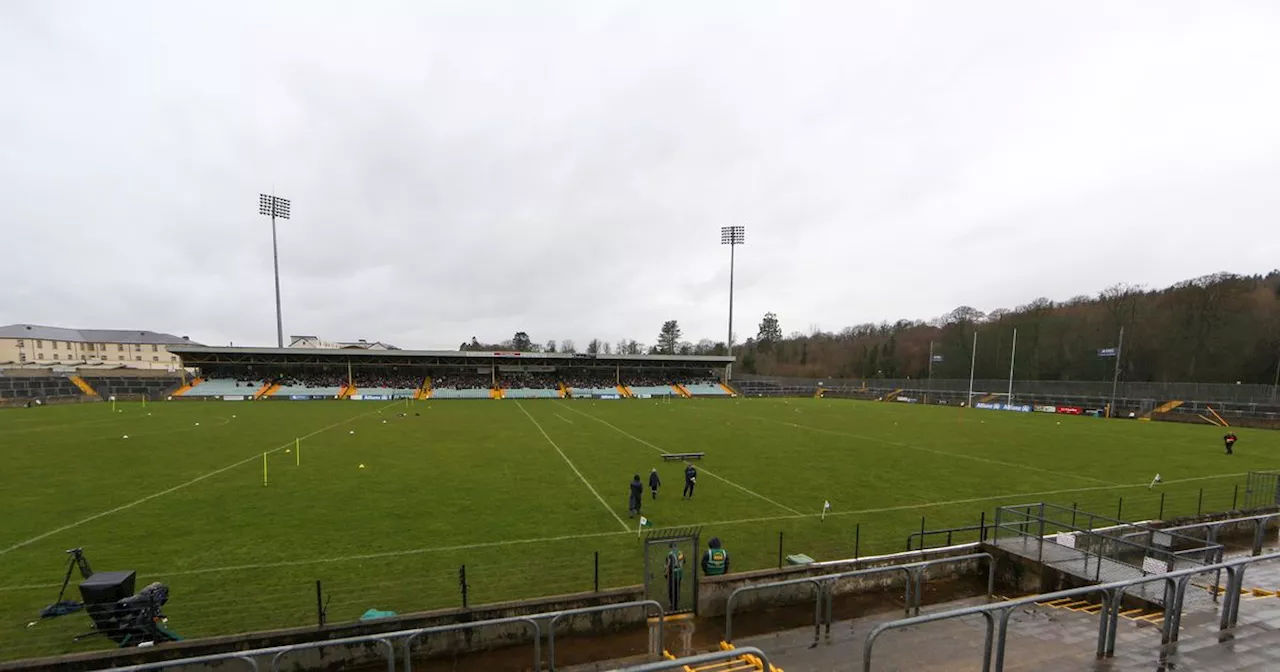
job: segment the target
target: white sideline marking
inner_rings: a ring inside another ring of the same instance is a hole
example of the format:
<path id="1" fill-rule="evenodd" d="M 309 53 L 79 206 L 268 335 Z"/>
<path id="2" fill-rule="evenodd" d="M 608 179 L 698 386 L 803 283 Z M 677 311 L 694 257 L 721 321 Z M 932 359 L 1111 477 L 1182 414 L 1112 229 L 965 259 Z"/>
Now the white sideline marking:
<path id="1" fill-rule="evenodd" d="M 1122 485 L 1115 482 L 1086 476 L 1057 471 L 1016 463 L 923 447 L 882 438 L 804 425 L 760 416 L 741 414 L 756 420 L 775 423 L 796 428 L 862 440 L 873 441 L 908 449 L 950 457 L 1039 472 L 1066 478 L 1072 478 L 1115 486 Z M 725 415 L 740 415 L 735 413 Z"/>
<path id="2" fill-rule="evenodd" d="M 251 570 L 357 561 L 441 552 L 450 552 L 507 546 L 566 541 L 635 534 L 629 527 L 626 532 L 607 532 L 585 533 L 536 538 L 516 539 L 440 547 L 433 547 L 334 557 L 237 565 L 162 573 L 147 572 L 147 576 L 170 577 L 232 571 Z M 1003 499 L 1023 498 L 1111 489 L 1113 486 L 1091 486 L 1069 489 L 1009 494 L 956 500 L 845 511 L 830 511 L 827 516 L 842 516 L 889 512 Z M 821 517 L 821 513 L 813 513 L 694 523 L 701 526 L 725 526 L 781 520 Z M 0 586 L 0 592 L 57 588 L 59 583 Z M 1238 473 L 1170 480 L 1165 484 L 1192 482 L 1225 478 L 1237 478 L 1248 474 Z M 1114 486 L 1120 488 L 1147 488 L 1148 482 Z M 670 528 L 652 528 L 658 530 Z"/>
<path id="3" fill-rule="evenodd" d="M 610 513 L 629 534 L 632 528 L 625 522 L 618 515 L 604 500 L 600 495 L 554 441 L 545 431 L 541 425 L 536 420 L 517 400 L 516 405 L 526 416 L 563 459 L 597 499 Z"/>
<path id="4" fill-rule="evenodd" d="M 665 450 L 618 427 L 602 419 L 570 406 L 565 406 L 567 410 L 580 414 L 607 426 L 623 435 L 656 451 L 661 454 L 667 454 Z M 702 467 L 699 471 L 774 505 L 798 515 L 804 515 L 795 509 L 778 502 L 718 475 Z"/>
<path id="5" fill-rule="evenodd" d="M 195 478 L 157 493 L 152 494 L 129 503 L 87 517 L 0 550 L 0 556 L 62 532 L 106 516 L 126 510 L 154 499 L 182 489 L 260 458 L 260 453 Z M 298 438 L 306 439 L 343 424 L 374 413 L 380 409 L 375 409 L 332 424 Z M 264 452 L 273 453 L 293 446 L 295 442 L 291 441 Z"/>
<path id="6" fill-rule="evenodd" d="M 558 413 L 555 413 L 556 417 L 557 417 L 567 423 L 572 425 L 574 423 L 568 419 Z"/>

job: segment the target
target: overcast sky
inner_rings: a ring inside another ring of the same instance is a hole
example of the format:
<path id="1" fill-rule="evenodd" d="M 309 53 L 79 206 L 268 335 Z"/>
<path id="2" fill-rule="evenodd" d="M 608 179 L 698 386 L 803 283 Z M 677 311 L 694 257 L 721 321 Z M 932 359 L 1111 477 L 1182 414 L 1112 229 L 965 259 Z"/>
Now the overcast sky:
<path id="1" fill-rule="evenodd" d="M 735 324 L 738 341 L 754 335 L 762 313 L 775 311 L 787 332 L 942 314 L 964 303 L 984 310 L 1095 292 L 1118 281 L 1159 286 L 1222 269 L 1255 274 L 1280 265 L 1280 2 L 1078 2 L 604 2 L 67 2 L 0 2 L 0 246 L 5 278 L 0 320 L 86 328 L 144 328 L 177 333 L 209 344 L 273 344 L 275 336 L 269 221 L 257 213 L 259 191 L 291 198 L 293 218 L 279 227 L 285 333 L 381 340 L 410 348 L 452 348 L 472 336 L 496 342 L 524 329 L 534 339 L 655 340 L 663 319 L 678 319 L 688 340 L 725 339 L 730 261 L 718 227 L 743 224 L 748 242 L 737 250 Z"/>

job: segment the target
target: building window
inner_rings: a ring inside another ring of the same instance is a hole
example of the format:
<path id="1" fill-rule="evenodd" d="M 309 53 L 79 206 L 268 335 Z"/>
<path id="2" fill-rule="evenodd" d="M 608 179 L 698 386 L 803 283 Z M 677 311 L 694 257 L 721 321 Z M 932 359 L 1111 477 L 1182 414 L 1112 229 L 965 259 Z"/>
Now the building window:
<path id="1" fill-rule="evenodd" d="M 119 352 L 123 352 L 124 348 L 123 344 L 117 344 L 117 351 Z"/>
<path id="2" fill-rule="evenodd" d="M 157 357 L 159 356 L 153 356 L 152 359 L 153 362 L 157 362 L 159 358 Z"/>
<path id="3" fill-rule="evenodd" d="M 24 353 L 19 353 L 19 362 L 26 362 L 26 354 Z"/>
<path id="4" fill-rule="evenodd" d="M 17 347 L 20 348 L 24 347 L 24 342 L 22 339 L 18 339 L 17 342 Z"/>
<path id="5" fill-rule="evenodd" d="M 42 349 L 43 347 L 43 341 L 41 340 L 37 340 L 36 343 L 36 347 Z"/>
<path id="6" fill-rule="evenodd" d="M 56 353 L 53 356 L 54 361 L 55 360 L 59 360 L 60 359 L 60 355 Z"/>
<path id="7" fill-rule="evenodd" d="M 156 352 L 158 351 L 158 347 L 156 344 L 152 344 L 151 346 L 151 350 L 152 352 Z"/>
<path id="8" fill-rule="evenodd" d="M 140 356 L 136 356 L 136 361 L 142 361 L 142 357 Z"/>

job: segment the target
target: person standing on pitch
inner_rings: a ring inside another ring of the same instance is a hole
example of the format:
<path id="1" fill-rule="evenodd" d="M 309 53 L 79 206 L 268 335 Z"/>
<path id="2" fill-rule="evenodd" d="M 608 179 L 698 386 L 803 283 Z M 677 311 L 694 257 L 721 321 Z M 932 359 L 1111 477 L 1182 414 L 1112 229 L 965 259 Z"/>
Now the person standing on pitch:
<path id="1" fill-rule="evenodd" d="M 1223 437 L 1225 448 L 1225 452 L 1228 456 L 1233 454 L 1233 447 L 1237 440 L 1236 435 L 1231 430 Z"/>
<path id="2" fill-rule="evenodd" d="M 685 480 L 684 489 L 682 495 L 682 499 L 691 499 L 693 495 L 696 482 L 696 468 L 690 463 L 686 463 L 686 467 L 684 472 Z"/>
<path id="3" fill-rule="evenodd" d="M 655 467 L 653 468 L 649 477 L 649 485 L 652 495 L 652 499 L 656 500 L 659 488 L 661 484 L 660 478 Z"/>
<path id="4" fill-rule="evenodd" d="M 709 547 L 702 560 L 701 565 L 704 575 L 710 576 L 725 575 L 729 568 L 729 556 L 726 550 L 721 547 L 721 542 L 717 537 L 713 537 L 709 543 Z"/>
<path id="5" fill-rule="evenodd" d="M 664 575 L 668 583 L 668 596 L 669 608 L 671 612 L 679 611 L 679 602 L 684 560 L 683 552 L 678 548 L 676 544 L 672 543 L 666 559 Z"/>
<path id="6" fill-rule="evenodd" d="M 643 487 L 638 474 L 634 474 L 633 480 L 630 484 L 629 505 L 629 517 L 633 517 L 640 512 L 641 507 Z"/>

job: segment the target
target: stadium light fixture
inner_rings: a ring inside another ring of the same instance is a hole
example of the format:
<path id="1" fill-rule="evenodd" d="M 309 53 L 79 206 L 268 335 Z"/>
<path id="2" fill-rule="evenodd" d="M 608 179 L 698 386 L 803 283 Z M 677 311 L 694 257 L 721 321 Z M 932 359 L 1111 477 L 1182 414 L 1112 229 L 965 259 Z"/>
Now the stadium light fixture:
<path id="1" fill-rule="evenodd" d="M 723 226 L 721 230 L 721 244 L 730 246 L 730 259 L 731 263 L 730 270 L 729 304 L 728 317 L 728 334 L 726 342 L 727 355 L 732 356 L 733 318 L 734 253 L 736 246 L 745 244 L 745 228 L 741 226 Z"/>
<path id="2" fill-rule="evenodd" d="M 278 347 L 283 348 L 283 336 L 281 302 L 276 224 L 276 218 L 289 219 L 291 203 L 288 199 L 281 198 L 274 195 L 260 194 L 260 215 L 271 216 L 276 310 Z"/>

